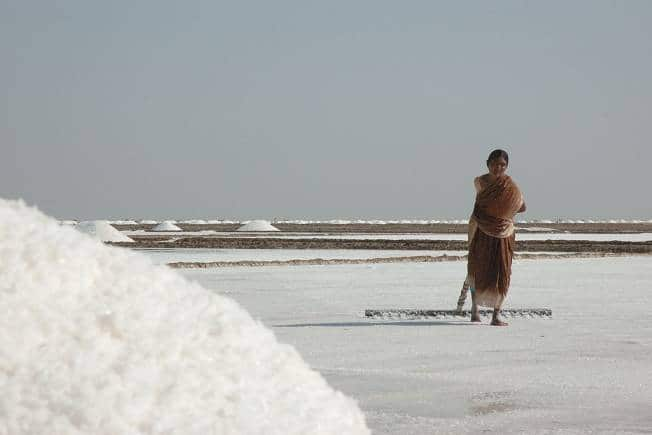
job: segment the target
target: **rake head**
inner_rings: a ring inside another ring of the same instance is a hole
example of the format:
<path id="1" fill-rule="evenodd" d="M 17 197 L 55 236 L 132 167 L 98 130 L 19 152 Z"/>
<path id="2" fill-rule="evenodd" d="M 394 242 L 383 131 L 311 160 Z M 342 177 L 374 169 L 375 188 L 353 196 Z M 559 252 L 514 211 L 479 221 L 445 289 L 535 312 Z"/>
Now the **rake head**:
<path id="1" fill-rule="evenodd" d="M 365 309 L 365 317 L 376 318 L 394 318 L 409 319 L 432 318 L 469 317 L 472 311 L 468 310 L 446 310 L 424 309 Z M 553 311 L 549 308 L 512 308 L 501 310 L 500 314 L 506 317 L 517 317 L 530 318 L 537 317 L 550 318 Z M 493 309 L 480 309 L 478 313 L 482 316 L 491 316 L 493 313 Z"/>

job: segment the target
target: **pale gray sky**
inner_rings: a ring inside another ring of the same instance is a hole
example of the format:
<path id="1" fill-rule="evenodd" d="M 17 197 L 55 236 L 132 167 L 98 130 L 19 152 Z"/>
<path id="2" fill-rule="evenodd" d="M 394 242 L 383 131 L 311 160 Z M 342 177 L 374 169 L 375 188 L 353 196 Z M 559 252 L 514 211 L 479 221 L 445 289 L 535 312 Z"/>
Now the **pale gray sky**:
<path id="1" fill-rule="evenodd" d="M 472 211 L 473 177 L 484 172 L 487 154 L 496 146 L 510 151 L 510 172 L 524 190 L 530 211 L 523 218 L 564 217 L 615 217 L 652 218 L 650 191 L 652 95 L 652 1 L 278 1 L 274 2 L 44 1 L 0 0 L 0 197 L 21 198 L 60 218 L 276 218 L 418 218 L 464 218 Z"/>

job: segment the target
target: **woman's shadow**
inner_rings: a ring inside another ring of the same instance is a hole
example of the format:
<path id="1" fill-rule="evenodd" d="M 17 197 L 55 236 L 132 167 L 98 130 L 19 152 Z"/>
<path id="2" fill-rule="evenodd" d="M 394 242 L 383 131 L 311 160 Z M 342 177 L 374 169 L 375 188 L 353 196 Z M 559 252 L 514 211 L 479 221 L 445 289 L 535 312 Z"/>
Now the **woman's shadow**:
<path id="1" fill-rule="evenodd" d="M 467 321 L 447 321 L 443 320 L 439 321 L 429 321 L 407 320 L 401 321 L 369 321 L 347 322 L 335 322 L 313 323 L 297 323 L 272 325 L 272 327 L 283 328 L 319 327 L 360 327 L 383 326 L 408 326 L 412 327 L 437 326 L 476 326 L 478 325 Z"/>

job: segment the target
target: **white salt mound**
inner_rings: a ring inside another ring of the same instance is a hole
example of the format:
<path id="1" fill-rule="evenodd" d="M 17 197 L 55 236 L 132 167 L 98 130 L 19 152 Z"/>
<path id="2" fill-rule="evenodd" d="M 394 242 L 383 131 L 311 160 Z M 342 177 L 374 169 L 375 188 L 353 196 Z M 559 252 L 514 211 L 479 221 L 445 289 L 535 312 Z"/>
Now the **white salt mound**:
<path id="1" fill-rule="evenodd" d="M 239 227 L 236 231 L 252 232 L 273 231 L 280 231 L 272 225 L 268 221 L 260 220 L 252 220 Z"/>
<path id="2" fill-rule="evenodd" d="M 254 320 L 231 299 L 209 292 L 166 267 L 154 267 L 146 256 L 121 248 L 109 247 L 47 217 L 20 202 L 0 200 L 0 380 L 0 434 L 56 433 L 84 434 L 369 434 L 364 418 L 355 402 L 330 388 L 319 374 L 311 370 L 291 346 L 278 344 L 272 332 Z"/>
<path id="3" fill-rule="evenodd" d="M 74 227 L 80 231 L 104 242 L 133 242 L 133 240 L 123 234 L 112 226 L 106 221 L 96 220 L 98 221 L 87 221 L 81 222 Z"/>
<path id="4" fill-rule="evenodd" d="M 169 221 L 165 221 L 157 225 L 151 229 L 151 231 L 164 232 L 178 231 L 182 231 L 180 227 Z"/>

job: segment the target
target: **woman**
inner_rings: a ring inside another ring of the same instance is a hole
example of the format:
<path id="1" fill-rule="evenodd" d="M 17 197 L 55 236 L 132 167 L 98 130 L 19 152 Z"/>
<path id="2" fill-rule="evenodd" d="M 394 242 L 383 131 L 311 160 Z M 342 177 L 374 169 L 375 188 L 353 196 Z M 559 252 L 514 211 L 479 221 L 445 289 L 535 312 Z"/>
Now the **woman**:
<path id="1" fill-rule="evenodd" d="M 506 174 L 509 158 L 505 151 L 499 149 L 491 152 L 487 161 L 488 173 L 475 179 L 476 199 L 473 213 L 469 221 L 469 250 L 467 272 L 467 277 L 458 302 L 458 310 L 462 309 L 466 296 L 466 289 L 470 288 L 472 296 L 472 307 L 471 322 L 480 322 L 478 306 L 486 306 L 494 309 L 491 325 L 498 326 L 507 326 L 508 324 L 500 319 L 500 309 L 506 297 L 509 288 L 511 273 L 511 267 L 515 243 L 513 218 L 518 213 L 527 210 L 521 193 L 515 182 Z"/>

